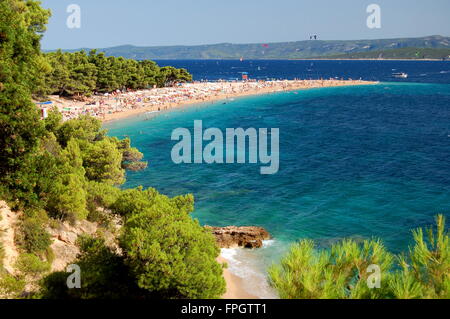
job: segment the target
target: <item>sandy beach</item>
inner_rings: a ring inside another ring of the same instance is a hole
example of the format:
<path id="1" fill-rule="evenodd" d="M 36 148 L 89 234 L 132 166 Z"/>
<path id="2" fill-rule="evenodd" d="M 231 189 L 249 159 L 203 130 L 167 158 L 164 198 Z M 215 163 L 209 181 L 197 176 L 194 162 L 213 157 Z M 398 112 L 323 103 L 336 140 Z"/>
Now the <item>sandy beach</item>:
<path id="1" fill-rule="evenodd" d="M 125 118 L 148 112 L 158 112 L 203 103 L 210 103 L 218 101 L 226 101 L 237 97 L 319 88 L 345 86 L 370 85 L 379 83 L 359 80 L 342 80 L 331 79 L 325 80 L 257 81 L 211 82 L 199 82 L 183 84 L 175 87 L 159 88 L 129 92 L 115 92 L 111 94 L 96 95 L 92 97 L 79 100 L 62 98 L 57 95 L 50 98 L 51 104 L 41 105 L 40 108 L 48 110 L 56 106 L 63 115 L 64 120 L 76 118 L 82 115 L 88 114 L 106 122 Z M 232 274 L 229 269 L 224 269 L 224 277 L 226 281 L 227 290 L 222 299 L 260 299 L 247 292 L 244 287 L 244 279 Z M 228 263 L 225 257 L 221 256 L 216 260 L 220 263 Z"/>
<path id="2" fill-rule="evenodd" d="M 223 295 L 222 299 L 259 299 L 259 298 L 248 293 L 247 293 L 243 287 L 243 279 L 231 273 L 228 269 L 224 269 L 224 276 L 226 283 L 227 288 L 227 292 Z M 220 264 L 229 263 L 222 255 L 217 260 Z"/>
<path id="3" fill-rule="evenodd" d="M 246 81 L 220 82 L 198 82 L 181 84 L 175 87 L 159 88 L 128 92 L 116 92 L 98 95 L 80 100 L 68 99 L 57 96 L 50 96 L 51 104 L 39 105 L 43 109 L 50 109 L 56 106 L 63 115 L 65 121 L 86 114 L 93 116 L 105 122 L 116 120 L 148 112 L 158 112 L 178 108 L 187 107 L 195 104 L 212 102 L 230 99 L 237 97 L 316 88 L 378 84 L 373 82 L 358 80 L 328 79 L 330 80 L 296 80 L 274 81 Z"/>

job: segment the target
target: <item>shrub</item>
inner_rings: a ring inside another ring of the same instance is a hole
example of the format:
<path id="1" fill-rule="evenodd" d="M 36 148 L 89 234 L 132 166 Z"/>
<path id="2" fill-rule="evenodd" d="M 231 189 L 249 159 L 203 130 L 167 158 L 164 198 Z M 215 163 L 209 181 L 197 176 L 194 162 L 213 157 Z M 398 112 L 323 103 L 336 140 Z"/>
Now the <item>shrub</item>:
<path id="1" fill-rule="evenodd" d="M 51 217 L 56 218 L 66 219 L 72 222 L 76 220 L 81 220 L 86 218 L 88 214 L 86 207 L 86 192 L 83 187 L 84 186 L 84 182 L 83 178 L 76 174 L 67 174 L 59 177 L 54 183 L 48 202 L 47 208 Z"/>
<path id="2" fill-rule="evenodd" d="M 111 185 L 122 185 L 125 181 L 124 177 L 126 172 L 122 168 L 122 154 L 115 143 L 112 142 L 108 139 L 104 139 L 94 143 L 86 143 L 83 147 L 82 153 L 83 161 L 83 165 L 86 170 L 86 176 L 89 180 L 107 183 Z"/>
<path id="3" fill-rule="evenodd" d="M 140 213 L 148 208 L 152 207 L 154 200 L 158 194 L 157 190 L 150 188 L 144 191 L 142 187 L 131 189 L 122 191 L 116 201 L 111 207 L 114 212 L 122 216 L 129 216 Z"/>
<path id="4" fill-rule="evenodd" d="M 26 283 L 24 279 L 21 277 L 15 277 L 9 274 L 5 274 L 2 276 L 0 276 L 0 295 L 1 297 L 10 298 L 16 298 L 20 297 L 21 293 L 24 291 Z"/>
<path id="5" fill-rule="evenodd" d="M 310 240 L 304 240 L 292 246 L 289 254 L 283 258 L 279 266 L 273 266 L 269 269 L 270 283 L 278 292 L 281 298 L 286 299 L 339 299 L 372 298 L 380 297 L 383 291 L 376 289 L 368 289 L 367 284 L 368 275 L 366 271 L 369 265 L 375 264 L 379 265 L 383 273 L 387 272 L 391 268 L 393 261 L 393 256 L 387 252 L 380 241 L 366 241 L 361 245 L 351 240 L 347 240 L 332 246 L 330 250 L 316 250 L 314 242 Z"/>
<path id="6" fill-rule="evenodd" d="M 33 254 L 26 254 L 28 253 L 19 255 L 18 259 L 15 266 L 22 274 L 36 276 L 50 270 L 50 264 L 41 260 L 40 258 Z"/>
<path id="7" fill-rule="evenodd" d="M 445 229 L 445 219 L 442 215 L 436 218 L 436 231 L 427 229 L 428 239 L 424 239 L 424 232 L 421 228 L 413 232 L 414 246 L 410 248 L 408 256 L 401 255 L 396 258 L 385 250 L 380 241 L 365 241 L 361 246 L 350 240 L 346 240 L 341 243 L 333 245 L 330 250 L 316 250 L 313 241 L 304 240 L 297 244 L 293 245 L 290 251 L 281 261 L 280 265 L 274 265 L 269 270 L 269 279 L 272 286 L 277 290 L 280 297 L 287 299 L 317 299 L 321 298 L 344 299 L 387 298 L 407 299 L 450 298 L 450 245 L 448 233 Z M 380 289 L 368 289 L 366 282 L 368 278 L 367 267 L 372 264 L 380 266 L 382 277 L 382 284 Z M 393 264 L 396 259 L 399 264 Z"/>
<path id="8" fill-rule="evenodd" d="M 414 245 L 410 248 L 408 257 L 400 256 L 399 259 L 402 270 L 395 278 L 392 282 L 393 293 L 396 298 L 432 298 L 436 299 L 441 298 L 446 299 L 450 299 L 450 242 L 449 235 L 445 228 L 445 220 L 444 216 L 440 215 L 436 217 L 436 231 L 429 227 L 425 232 L 429 235 L 425 239 L 423 229 L 418 229 L 413 231 Z"/>
<path id="9" fill-rule="evenodd" d="M 136 198 L 137 203 L 128 210 L 123 207 L 125 212 L 135 212 L 128 217 L 120 243 L 126 257 L 126 263 L 129 267 L 139 287 L 165 298 L 220 298 L 225 291 L 225 284 L 222 266 L 215 261 L 220 253 L 213 236 L 168 198 L 159 194 L 155 194 L 151 201 L 144 205 L 142 196 Z M 137 206 L 146 206 L 145 210 L 136 212 Z"/>
<path id="10" fill-rule="evenodd" d="M 105 132 L 100 129 L 102 125 L 101 121 L 90 116 L 81 116 L 80 118 L 67 121 L 59 127 L 57 135 L 58 140 L 63 147 L 67 146 L 68 142 L 72 139 L 80 140 L 89 142 L 93 142 L 97 140 L 101 140 L 104 136 Z"/>
<path id="11" fill-rule="evenodd" d="M 48 233 L 45 229 L 44 226 L 40 220 L 36 218 L 26 218 L 22 223 L 16 236 L 16 240 L 21 247 L 28 253 L 40 254 L 45 252 L 49 247 L 51 243 L 50 235 Z"/>
<path id="12" fill-rule="evenodd" d="M 110 208 L 117 200 L 120 195 L 121 190 L 111 185 L 105 183 L 101 183 L 93 181 L 89 181 L 87 184 L 87 201 L 89 210 L 91 213 L 95 212 L 98 207 L 106 208 Z"/>
<path id="13" fill-rule="evenodd" d="M 68 274 L 63 272 L 58 272 L 50 274 L 41 281 L 39 297 L 47 299 L 100 299 L 137 298 L 141 299 L 149 296 L 148 292 L 138 288 L 123 261 L 123 257 L 118 255 L 105 245 L 104 240 L 86 236 L 80 238 L 78 243 L 81 251 L 79 258 L 75 262 L 82 270 L 82 285 L 81 289 L 68 289 L 66 282 Z"/>

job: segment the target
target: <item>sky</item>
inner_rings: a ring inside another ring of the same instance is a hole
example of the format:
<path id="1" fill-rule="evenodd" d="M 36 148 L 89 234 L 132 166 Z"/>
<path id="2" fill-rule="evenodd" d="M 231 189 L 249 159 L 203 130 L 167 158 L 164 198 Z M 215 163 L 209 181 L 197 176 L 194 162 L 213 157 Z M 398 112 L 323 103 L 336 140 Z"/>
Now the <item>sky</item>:
<path id="1" fill-rule="evenodd" d="M 43 49 L 52 49 L 103 48 L 121 45 L 154 46 L 214 44 L 227 42 L 232 43 L 265 43 L 306 40 L 312 33 L 323 40 L 345 40 L 427 36 L 436 35 L 450 36 L 450 0 L 210 0 L 42 0 L 42 5 L 52 10 L 52 16 L 42 43 Z M 381 9 L 381 28 L 369 29 L 366 22 L 369 15 L 366 11 L 369 4 L 378 4 Z M 67 7 L 74 3 L 80 7 L 80 28 L 68 28 L 67 20 L 71 13 L 67 13 Z"/>

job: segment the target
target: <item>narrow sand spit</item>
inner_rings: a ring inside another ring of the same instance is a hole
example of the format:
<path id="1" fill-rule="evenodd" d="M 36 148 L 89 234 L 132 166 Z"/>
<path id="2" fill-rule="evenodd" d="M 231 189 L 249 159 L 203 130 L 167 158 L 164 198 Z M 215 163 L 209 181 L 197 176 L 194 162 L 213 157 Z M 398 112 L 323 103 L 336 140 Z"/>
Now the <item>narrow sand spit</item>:
<path id="1" fill-rule="evenodd" d="M 223 100 L 227 100 L 239 97 L 309 89 L 317 88 L 378 84 L 373 82 L 358 80 L 341 80 L 331 79 L 329 80 L 300 80 L 241 82 L 202 82 L 188 83 L 175 87 L 160 88 L 126 92 L 114 92 L 110 94 L 98 95 L 80 100 L 62 98 L 57 96 L 50 97 L 51 105 L 41 107 L 47 110 L 56 106 L 63 115 L 64 120 L 76 118 L 84 114 L 88 114 L 106 122 L 120 119 L 148 112 L 152 113 L 204 103 L 211 103 Z"/>

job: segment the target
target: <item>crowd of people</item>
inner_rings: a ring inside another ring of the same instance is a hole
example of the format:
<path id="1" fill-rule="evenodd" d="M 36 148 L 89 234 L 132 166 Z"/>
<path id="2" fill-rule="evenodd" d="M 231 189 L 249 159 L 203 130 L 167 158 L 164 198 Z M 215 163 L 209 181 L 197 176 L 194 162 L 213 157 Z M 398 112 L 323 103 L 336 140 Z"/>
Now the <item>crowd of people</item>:
<path id="1" fill-rule="evenodd" d="M 237 96 L 302 89 L 362 84 L 368 83 L 360 80 L 344 80 L 331 79 L 327 80 L 287 80 L 265 81 L 233 81 L 199 82 L 187 83 L 179 84 L 173 87 L 158 88 L 136 91 L 118 91 L 94 96 L 90 98 L 86 98 L 82 101 L 71 99 L 65 99 L 55 96 L 51 97 L 52 107 L 56 106 L 63 115 L 65 121 L 66 120 L 79 117 L 80 115 L 87 114 L 103 120 L 106 120 L 114 114 L 140 110 L 145 111 L 161 111 L 188 104 L 231 98 Z M 46 104 L 46 108 L 51 107 Z"/>

